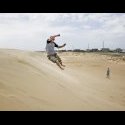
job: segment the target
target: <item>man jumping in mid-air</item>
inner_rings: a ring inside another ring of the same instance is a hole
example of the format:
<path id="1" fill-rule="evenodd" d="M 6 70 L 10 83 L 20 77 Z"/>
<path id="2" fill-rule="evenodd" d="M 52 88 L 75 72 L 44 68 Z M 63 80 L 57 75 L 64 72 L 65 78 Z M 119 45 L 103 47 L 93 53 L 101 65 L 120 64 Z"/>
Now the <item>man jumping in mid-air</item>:
<path id="1" fill-rule="evenodd" d="M 57 35 L 50 36 L 49 40 L 48 38 L 47 41 L 46 46 L 47 56 L 49 60 L 55 63 L 63 70 L 64 70 L 65 65 L 62 64 L 62 60 L 61 59 L 57 54 L 54 49 L 54 47 L 61 48 L 66 46 L 66 44 L 64 44 L 61 46 L 57 45 L 54 41 L 55 41 L 55 37 L 59 37 L 61 35 L 59 34 Z"/>

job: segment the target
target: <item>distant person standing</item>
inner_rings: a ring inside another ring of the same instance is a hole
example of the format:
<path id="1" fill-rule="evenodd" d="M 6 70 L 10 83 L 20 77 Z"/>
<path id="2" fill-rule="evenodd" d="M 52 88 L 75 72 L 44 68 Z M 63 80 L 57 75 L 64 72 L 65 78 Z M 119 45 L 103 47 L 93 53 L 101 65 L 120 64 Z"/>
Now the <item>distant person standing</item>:
<path id="1" fill-rule="evenodd" d="M 109 80 L 110 78 L 110 70 L 108 66 L 106 76 Z"/>
<path id="2" fill-rule="evenodd" d="M 66 44 L 61 45 L 63 46 L 59 46 L 59 45 L 55 43 L 55 37 L 59 37 L 61 35 L 59 34 L 51 36 L 49 36 L 51 37 L 47 39 L 46 48 L 47 55 L 48 59 L 54 63 L 56 63 L 63 71 L 65 66 L 65 64 L 64 66 L 60 57 L 59 57 L 54 49 L 55 47 L 60 48 L 67 46 L 66 45 Z"/>

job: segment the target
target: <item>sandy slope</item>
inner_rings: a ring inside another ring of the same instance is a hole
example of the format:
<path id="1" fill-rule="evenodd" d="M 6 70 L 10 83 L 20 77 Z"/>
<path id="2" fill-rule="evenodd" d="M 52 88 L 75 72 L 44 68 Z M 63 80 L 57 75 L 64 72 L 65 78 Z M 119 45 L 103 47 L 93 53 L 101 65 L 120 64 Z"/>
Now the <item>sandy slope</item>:
<path id="1" fill-rule="evenodd" d="M 59 54 L 62 59 L 66 65 L 65 71 L 60 70 L 57 66 L 49 61 L 48 60 L 45 53 L 24 51 L 16 50 L 0 49 L 0 110 L 125 110 L 125 62 L 123 61 L 116 62 L 116 61 L 109 60 L 109 57 L 103 55 L 93 54 L 85 54 L 67 53 Z M 108 65 L 111 70 L 111 79 L 107 79 L 105 76 Z"/>

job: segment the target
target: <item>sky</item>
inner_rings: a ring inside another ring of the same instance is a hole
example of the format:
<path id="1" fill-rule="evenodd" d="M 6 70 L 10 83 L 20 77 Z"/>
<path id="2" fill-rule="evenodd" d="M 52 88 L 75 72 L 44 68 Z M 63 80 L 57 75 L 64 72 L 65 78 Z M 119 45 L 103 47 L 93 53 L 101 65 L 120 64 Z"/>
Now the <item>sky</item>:
<path id="1" fill-rule="evenodd" d="M 49 37 L 49 36 L 58 34 L 62 35 L 60 37 L 56 38 L 55 42 L 59 45 L 65 43 L 68 45 L 65 47 L 60 49 L 66 49 L 64 50 L 73 49 L 88 49 L 88 45 L 89 45 L 89 49 L 96 48 L 101 49 L 103 45 L 103 40 L 104 42 L 105 48 L 116 49 L 116 48 L 120 48 L 125 49 L 125 13 L 0 13 L 0 48 L 18 49 L 25 50 L 38 51 L 45 50 L 46 42 L 46 41 Z"/>

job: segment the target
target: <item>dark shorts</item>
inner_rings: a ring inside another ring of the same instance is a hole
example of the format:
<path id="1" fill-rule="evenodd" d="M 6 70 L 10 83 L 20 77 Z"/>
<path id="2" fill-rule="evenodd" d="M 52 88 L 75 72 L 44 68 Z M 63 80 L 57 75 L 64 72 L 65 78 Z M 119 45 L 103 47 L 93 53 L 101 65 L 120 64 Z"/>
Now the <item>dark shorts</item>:
<path id="1" fill-rule="evenodd" d="M 61 58 L 56 54 L 52 54 L 54 55 L 47 55 L 48 59 L 53 62 L 56 63 L 56 61 L 60 61 L 58 62 L 62 63 Z"/>

